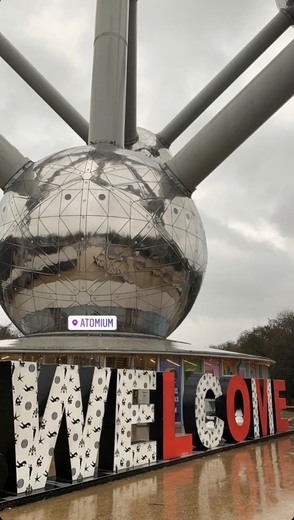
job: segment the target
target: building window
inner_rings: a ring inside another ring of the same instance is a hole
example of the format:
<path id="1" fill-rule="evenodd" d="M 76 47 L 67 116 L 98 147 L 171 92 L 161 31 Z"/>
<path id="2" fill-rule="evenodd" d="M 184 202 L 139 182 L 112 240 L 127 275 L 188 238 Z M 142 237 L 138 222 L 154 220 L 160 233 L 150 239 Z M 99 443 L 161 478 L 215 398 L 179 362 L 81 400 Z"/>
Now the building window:
<path id="1" fill-rule="evenodd" d="M 181 406 L 182 382 L 181 359 L 175 356 L 170 356 L 166 357 L 160 357 L 160 372 L 169 372 L 174 374 L 174 382 L 175 386 L 174 388 L 175 410 L 175 418 L 176 422 L 181 422 L 181 414 L 182 416 Z"/>
<path id="2" fill-rule="evenodd" d="M 131 369 L 132 367 L 132 356 L 122 356 L 114 355 L 112 356 L 106 356 L 106 367 L 112 368 L 123 369 Z"/>
<path id="3" fill-rule="evenodd" d="M 222 375 L 226 376 L 235 375 L 237 374 L 237 370 L 236 361 L 232 359 L 223 359 L 222 366 Z"/>
<path id="4" fill-rule="evenodd" d="M 192 357 L 185 357 L 183 361 L 184 367 L 184 381 L 186 382 L 191 375 L 203 373 L 203 364 L 201 359 Z"/>
<path id="5" fill-rule="evenodd" d="M 155 371 L 157 370 L 157 355 L 151 356 L 145 354 L 141 354 L 143 355 L 135 355 L 134 358 L 134 368 L 137 369 Z"/>
<path id="6" fill-rule="evenodd" d="M 204 370 L 206 373 L 210 373 L 217 377 L 218 379 L 220 376 L 220 363 L 218 359 L 209 358 L 205 358 L 204 361 Z"/>

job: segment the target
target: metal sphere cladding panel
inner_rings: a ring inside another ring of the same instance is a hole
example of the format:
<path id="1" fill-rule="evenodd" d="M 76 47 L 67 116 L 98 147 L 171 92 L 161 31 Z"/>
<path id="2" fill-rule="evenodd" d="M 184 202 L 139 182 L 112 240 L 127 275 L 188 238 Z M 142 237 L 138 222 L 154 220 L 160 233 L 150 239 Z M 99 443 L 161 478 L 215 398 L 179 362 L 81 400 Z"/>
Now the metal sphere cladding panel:
<path id="1" fill-rule="evenodd" d="M 185 317 L 196 299 L 205 271 L 207 257 L 205 236 L 201 220 L 192 200 L 184 195 L 153 160 L 141 154 L 107 145 L 99 148 L 85 146 L 60 152 L 36 163 L 12 183 L 0 203 L 0 274 L 2 305 L 5 311 L 18 328 L 25 334 L 66 331 L 68 315 L 117 315 L 119 332 L 141 333 L 168 336 Z"/>

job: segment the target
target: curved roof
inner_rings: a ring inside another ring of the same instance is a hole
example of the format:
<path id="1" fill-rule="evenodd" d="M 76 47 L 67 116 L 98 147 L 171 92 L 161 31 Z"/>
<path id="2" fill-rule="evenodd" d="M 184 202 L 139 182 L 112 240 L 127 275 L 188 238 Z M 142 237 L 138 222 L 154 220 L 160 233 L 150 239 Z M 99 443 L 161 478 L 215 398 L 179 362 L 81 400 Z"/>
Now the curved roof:
<path id="1" fill-rule="evenodd" d="M 270 365 L 275 365 L 274 361 L 268 358 L 218 349 L 211 347 L 198 347 L 188 343 L 171 340 L 167 340 L 152 336 L 126 334 L 104 335 L 92 334 L 86 335 L 83 333 L 54 333 L 50 334 L 38 334 L 30 336 L 0 341 L 0 354 L 19 353 L 56 353 L 63 354 L 67 353 L 84 354 L 125 354 L 131 355 L 142 354 L 188 356 L 211 357 L 224 359 L 225 358 L 263 363 Z"/>

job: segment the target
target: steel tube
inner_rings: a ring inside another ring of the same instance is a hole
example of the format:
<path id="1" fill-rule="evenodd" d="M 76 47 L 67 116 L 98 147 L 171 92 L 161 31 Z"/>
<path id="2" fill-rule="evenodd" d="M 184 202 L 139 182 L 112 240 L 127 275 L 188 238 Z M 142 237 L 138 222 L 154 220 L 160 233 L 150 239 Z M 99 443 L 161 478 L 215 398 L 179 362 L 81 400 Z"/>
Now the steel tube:
<path id="1" fill-rule="evenodd" d="M 89 144 L 96 144 L 100 142 L 109 142 L 124 148 L 125 113 L 126 99 L 127 55 L 128 22 L 129 14 L 129 0 L 97 0 L 93 68 L 89 135 Z"/>
<path id="2" fill-rule="evenodd" d="M 88 122 L 79 113 L 38 71 L 7 39 L 1 32 L 0 35 L 0 55 L 15 71 L 64 121 L 86 142 L 88 141 Z"/>
<path id="3" fill-rule="evenodd" d="M 266 49 L 283 34 L 293 21 L 285 10 L 281 10 L 220 72 L 203 88 L 165 128 L 158 133 L 158 137 L 168 148 L 182 133 L 192 123 L 249 67 L 257 58 L 261 56 Z"/>
<path id="4" fill-rule="evenodd" d="M 220 164 L 284 104 L 294 95 L 294 76 L 293 72 L 294 56 L 294 41 L 293 41 L 264 69 L 225 107 L 176 154 L 174 158 L 165 164 L 191 192 Z"/>
<path id="5" fill-rule="evenodd" d="M 137 0 L 130 0 L 129 22 L 128 43 L 127 68 L 126 104 L 125 135 L 125 145 L 130 146 L 138 141 L 137 124 Z"/>
<path id="6" fill-rule="evenodd" d="M 16 148 L 0 134 L 0 188 L 3 189 L 9 180 L 21 169 L 28 164 L 32 164 L 29 158 L 23 156 L 20 151 Z"/>

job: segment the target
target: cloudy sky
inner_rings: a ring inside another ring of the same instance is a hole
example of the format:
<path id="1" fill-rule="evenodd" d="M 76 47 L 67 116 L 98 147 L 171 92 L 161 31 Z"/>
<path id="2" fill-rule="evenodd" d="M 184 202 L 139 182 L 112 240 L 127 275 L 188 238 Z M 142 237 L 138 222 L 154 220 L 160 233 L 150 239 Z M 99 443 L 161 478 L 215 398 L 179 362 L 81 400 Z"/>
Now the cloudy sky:
<path id="1" fill-rule="evenodd" d="M 283 309 L 294 309 L 294 192 L 293 171 L 294 103 L 292 99 L 268 122 L 201 184 L 193 196 L 206 230 L 209 258 L 207 272 L 200 294 L 192 311 L 172 337 L 200 346 L 216 344 L 236 338 L 242 330 L 265 323 Z M 196 0 L 138 0 L 139 55 L 138 60 L 138 125 L 159 132 L 187 102 L 261 29 L 276 15 L 277 9 L 274 0 L 259 0 L 212 2 Z M 3 33 L 88 120 L 89 114 L 95 0 L 50 0 L 1 0 L 0 5 L 0 26 Z M 5 63 L 0 61 L 0 132 L 27 156 L 35 160 L 62 149 L 83 143 L 80 139 Z M 223 106 L 292 39 L 294 29 L 290 28 L 217 102 L 173 144 L 171 149 L 174 154 Z M 7 318 L 1 313 L 1 322 L 6 324 Z"/>

